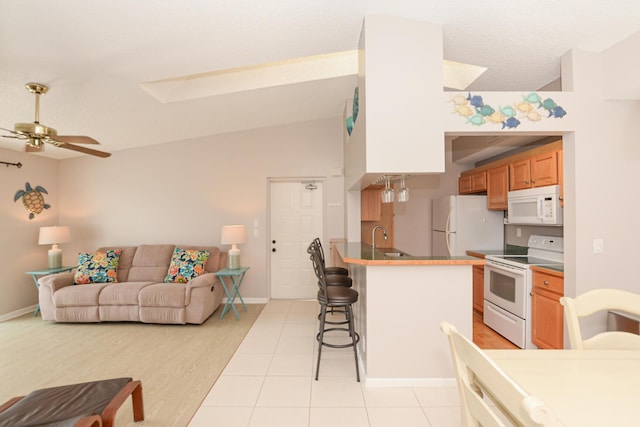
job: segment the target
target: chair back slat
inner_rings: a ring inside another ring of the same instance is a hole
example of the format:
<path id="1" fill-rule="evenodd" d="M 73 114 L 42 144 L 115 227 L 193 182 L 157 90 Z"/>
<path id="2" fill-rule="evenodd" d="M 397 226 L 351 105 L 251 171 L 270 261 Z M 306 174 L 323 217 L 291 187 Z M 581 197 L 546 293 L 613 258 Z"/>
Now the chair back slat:
<path id="1" fill-rule="evenodd" d="M 318 281 L 319 292 L 319 296 L 325 296 L 326 298 L 327 292 L 326 288 L 327 286 L 326 281 L 326 277 L 324 272 L 324 268 L 318 248 L 314 239 L 311 243 L 307 249 L 307 253 L 309 254 L 311 259 L 314 272 Z"/>
<path id="2" fill-rule="evenodd" d="M 580 319 L 604 310 L 618 310 L 633 314 L 640 315 L 640 295 L 619 289 L 594 289 L 574 298 L 564 297 L 559 300 L 564 307 L 571 349 L 640 349 L 640 335 L 619 331 L 610 331 L 597 334 L 587 339 L 583 338 L 580 326 Z"/>
<path id="3" fill-rule="evenodd" d="M 528 394 L 476 345 L 458 332 L 455 327 L 447 322 L 442 322 L 441 329 L 448 337 L 461 399 L 463 425 L 471 427 L 504 427 L 508 425 L 527 427 L 544 427 L 557 425 L 556 419 L 551 410 L 536 398 Z M 493 410 L 483 398 L 483 394 L 490 398 L 501 413 L 501 417 Z M 506 425 L 504 421 L 511 423 Z"/>

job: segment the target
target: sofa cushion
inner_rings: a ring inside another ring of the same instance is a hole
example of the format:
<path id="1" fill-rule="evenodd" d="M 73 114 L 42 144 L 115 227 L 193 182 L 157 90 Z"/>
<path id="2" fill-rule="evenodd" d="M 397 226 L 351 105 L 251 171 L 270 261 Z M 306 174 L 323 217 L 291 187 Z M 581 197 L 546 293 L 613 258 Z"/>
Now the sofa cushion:
<path id="1" fill-rule="evenodd" d="M 138 294 L 141 289 L 153 283 L 148 281 L 146 282 L 122 282 L 105 287 L 100 294 L 98 300 L 100 305 L 138 305 Z"/>
<path id="2" fill-rule="evenodd" d="M 53 294 L 54 303 L 56 307 L 75 306 L 97 306 L 99 302 L 99 296 L 102 290 L 112 284 L 106 283 L 95 283 L 97 284 L 67 286 L 60 289 Z"/>
<path id="3" fill-rule="evenodd" d="M 139 307 L 184 307 L 185 305 L 186 284 L 180 283 L 155 283 L 141 289 L 139 293 Z"/>
<path id="4" fill-rule="evenodd" d="M 112 283 L 117 282 L 117 271 L 119 259 L 121 253 L 121 249 L 115 249 L 117 250 L 98 251 L 91 253 L 80 253 L 78 257 L 78 265 L 77 270 L 74 276 L 74 284 L 105 283 Z"/>
<path id="5" fill-rule="evenodd" d="M 166 276 L 173 252 L 176 245 L 139 245 L 135 253 L 129 274 L 128 281 L 135 282 L 145 281 L 162 282 Z"/>
<path id="6" fill-rule="evenodd" d="M 179 247 L 176 247 L 172 256 L 172 259 L 166 276 L 163 282 L 185 283 L 198 276 L 205 273 L 205 268 L 210 252 L 207 250 L 183 249 Z"/>
<path id="7" fill-rule="evenodd" d="M 132 265 L 133 260 L 137 247 L 138 246 L 120 246 L 114 247 L 111 246 L 107 247 L 103 247 L 96 249 L 99 251 L 103 251 L 121 249 L 121 253 L 118 264 L 117 272 L 117 276 L 118 282 L 128 282 L 128 277 L 129 271 Z"/>

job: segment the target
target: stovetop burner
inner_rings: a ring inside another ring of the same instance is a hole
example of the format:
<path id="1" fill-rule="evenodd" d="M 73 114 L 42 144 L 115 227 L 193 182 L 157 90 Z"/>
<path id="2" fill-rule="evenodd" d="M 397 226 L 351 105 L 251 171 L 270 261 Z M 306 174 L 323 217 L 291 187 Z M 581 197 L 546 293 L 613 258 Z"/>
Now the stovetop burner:
<path id="1" fill-rule="evenodd" d="M 535 265 L 548 264 L 552 264 L 555 262 L 552 260 L 546 259 L 528 256 L 525 255 L 521 256 L 515 256 L 509 255 L 511 256 L 492 256 L 495 258 L 510 262 L 526 265 Z"/>
<path id="2" fill-rule="evenodd" d="M 500 262 L 511 265 L 526 268 L 531 265 L 550 265 L 563 263 L 563 238 L 559 237 L 535 235 L 530 235 L 528 242 L 528 255 L 491 255 L 486 257 L 486 260 Z"/>

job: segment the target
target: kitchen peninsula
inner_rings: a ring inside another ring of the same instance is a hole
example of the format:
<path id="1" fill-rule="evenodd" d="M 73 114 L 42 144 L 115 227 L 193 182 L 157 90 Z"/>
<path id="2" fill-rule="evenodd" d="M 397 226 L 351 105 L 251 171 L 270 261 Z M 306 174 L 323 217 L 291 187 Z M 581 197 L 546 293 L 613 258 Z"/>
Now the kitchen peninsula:
<path id="1" fill-rule="evenodd" d="M 484 260 L 469 256 L 447 257 L 411 256 L 396 249 L 378 248 L 360 242 L 336 243 L 336 248 L 344 263 L 348 264 L 355 288 L 359 293 L 359 302 L 355 305 L 356 327 L 361 336 L 359 349 L 367 385 L 390 386 L 420 386 L 439 385 L 453 381 L 454 374 L 447 340 L 438 327 L 445 320 L 455 325 L 462 334 L 472 337 L 472 266 L 484 264 Z"/>

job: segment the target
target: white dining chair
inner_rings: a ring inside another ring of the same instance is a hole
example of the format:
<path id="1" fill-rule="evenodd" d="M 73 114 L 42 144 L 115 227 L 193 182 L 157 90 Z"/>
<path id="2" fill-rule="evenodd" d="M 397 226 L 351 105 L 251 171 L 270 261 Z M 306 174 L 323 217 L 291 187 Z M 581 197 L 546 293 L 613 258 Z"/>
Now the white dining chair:
<path id="1" fill-rule="evenodd" d="M 584 293 L 574 298 L 564 297 L 559 300 L 564 307 L 571 348 L 576 349 L 629 349 L 640 350 L 640 335 L 619 331 L 610 331 L 599 333 L 587 339 L 583 339 L 579 319 L 604 310 L 619 310 L 633 314 L 640 315 L 640 295 L 619 289 L 596 289 Z"/>
<path id="2" fill-rule="evenodd" d="M 463 335 L 459 334 L 454 326 L 447 322 L 443 322 L 440 326 L 442 331 L 448 336 L 461 401 L 462 413 L 462 425 L 468 427 L 505 427 L 510 425 L 526 427 L 545 427 L 558 425 L 555 416 L 550 409 L 535 397 L 528 394 L 517 384 L 478 347 Z M 494 409 L 482 396 L 486 395 L 495 405 Z M 501 416 L 495 411 L 500 411 Z"/>

